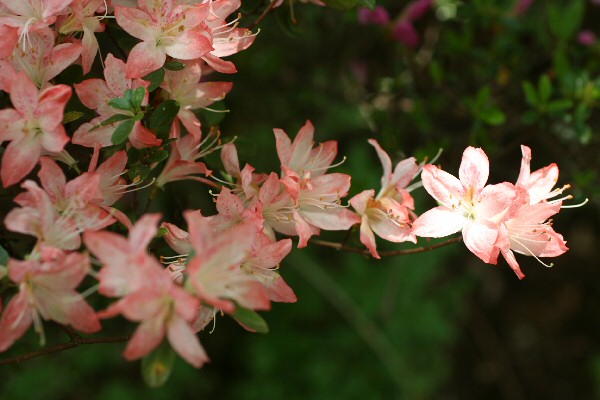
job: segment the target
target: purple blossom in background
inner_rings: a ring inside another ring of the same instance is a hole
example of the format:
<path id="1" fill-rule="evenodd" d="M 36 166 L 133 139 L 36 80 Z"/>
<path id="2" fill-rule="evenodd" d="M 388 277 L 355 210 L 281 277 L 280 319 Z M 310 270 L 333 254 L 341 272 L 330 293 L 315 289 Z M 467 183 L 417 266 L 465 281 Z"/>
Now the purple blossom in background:
<path id="1" fill-rule="evenodd" d="M 517 16 L 519 16 L 525 13 L 531 6 L 534 2 L 534 0 L 517 0 L 513 9 L 513 14 Z"/>
<path id="2" fill-rule="evenodd" d="M 597 42 L 597 38 L 594 32 L 590 30 L 582 30 L 584 31 L 580 31 L 577 37 L 577 41 L 582 45 L 587 46 L 591 46 L 595 44 Z"/>
<path id="3" fill-rule="evenodd" d="M 402 43 L 408 47 L 412 48 L 416 48 L 420 42 L 420 38 L 417 32 L 411 22 L 407 20 L 402 20 L 394 26 L 393 31 L 393 35 L 394 39 Z"/>
<path id="4" fill-rule="evenodd" d="M 404 18 L 410 21 L 414 21 L 419 19 L 423 17 L 427 13 L 431 7 L 433 0 L 418 0 L 409 4 L 406 8 L 404 12 Z"/>
<path id="5" fill-rule="evenodd" d="M 365 25 L 371 24 L 380 25 L 385 25 L 389 23 L 390 19 L 389 13 L 384 7 L 380 6 L 376 6 L 375 9 L 371 10 L 367 8 L 360 8 L 358 11 L 358 20 L 360 24 Z"/>
<path id="6" fill-rule="evenodd" d="M 417 0 L 408 4 L 402 13 L 400 18 L 393 28 L 393 38 L 399 42 L 411 48 L 416 48 L 420 43 L 420 37 L 413 24 L 413 22 L 423 17 L 428 12 L 432 5 L 432 0 Z"/>

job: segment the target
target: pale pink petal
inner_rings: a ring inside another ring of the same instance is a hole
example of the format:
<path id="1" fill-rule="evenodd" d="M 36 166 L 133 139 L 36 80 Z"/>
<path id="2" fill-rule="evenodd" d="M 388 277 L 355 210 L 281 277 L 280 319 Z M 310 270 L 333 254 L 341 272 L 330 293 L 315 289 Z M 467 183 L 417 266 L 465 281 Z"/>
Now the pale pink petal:
<path id="1" fill-rule="evenodd" d="M 142 357 L 149 353 L 159 345 L 165 336 L 165 328 L 162 321 L 154 319 L 150 319 L 141 323 L 136 330 L 128 343 L 123 355 L 128 360 L 134 360 Z"/>
<path id="2" fill-rule="evenodd" d="M 477 223 L 473 222 L 467 223 L 463 229 L 463 239 L 465 244 L 469 250 L 482 260 L 487 263 L 495 264 L 500 250 L 494 245 L 498 236 L 498 227 L 489 221 L 481 221 Z"/>
<path id="3" fill-rule="evenodd" d="M 10 98 L 14 108 L 25 117 L 32 117 L 38 106 L 39 94 L 38 88 L 24 72 L 19 72 L 16 78 L 12 83 L 10 87 Z"/>
<path id="4" fill-rule="evenodd" d="M 464 197 L 464 189 L 461 183 L 457 178 L 433 165 L 429 164 L 424 166 L 421 176 L 424 188 L 433 198 L 441 204 L 452 209 L 452 205 Z"/>
<path id="5" fill-rule="evenodd" d="M 172 57 L 183 60 L 192 60 L 203 56 L 214 49 L 213 48 L 209 39 L 199 31 L 195 30 L 188 30 L 178 37 L 174 43 L 164 47 L 164 52 Z"/>
<path id="6" fill-rule="evenodd" d="M 390 217 L 385 219 L 377 219 L 370 222 L 371 229 L 380 237 L 390 242 L 399 243 L 409 241 L 416 243 L 415 233 L 411 231 L 411 226 L 407 223 L 402 224 L 397 221 L 393 221 Z"/>
<path id="7" fill-rule="evenodd" d="M 22 119 L 21 115 L 14 109 L 10 108 L 6 108 L 1 110 L 0 111 L 0 142 L 14 140 L 20 138 L 23 134 L 23 129 L 25 128 L 26 120 Z"/>
<path id="8" fill-rule="evenodd" d="M 548 198 L 548 195 L 556 184 L 558 180 L 559 172 L 558 165 L 554 164 L 549 165 L 530 174 L 526 187 L 529 191 L 531 204 L 536 204 Z"/>
<path id="9" fill-rule="evenodd" d="M 99 114 L 104 115 L 111 107 L 107 105 L 108 101 L 114 97 L 106 82 L 101 79 L 93 78 L 95 79 L 88 79 L 78 84 L 74 84 L 75 91 L 80 100 L 86 107 L 94 110 L 98 109 L 105 108 L 105 112 L 99 112 Z"/>
<path id="10" fill-rule="evenodd" d="M 71 88 L 66 85 L 60 84 L 42 90 L 39 97 L 39 104 L 36 111 L 36 115 L 40 124 L 43 129 L 50 130 L 60 126 L 62 120 L 65 107 L 71 96 Z M 51 150 L 57 152 L 63 149 Z"/>
<path id="11" fill-rule="evenodd" d="M 164 65 L 166 58 L 166 54 L 163 48 L 158 46 L 153 42 L 143 42 L 139 43 L 133 47 L 129 55 L 126 66 L 126 74 L 127 78 L 140 78 L 160 68 Z"/>
<path id="12" fill-rule="evenodd" d="M 56 46 L 52 52 L 45 75 L 45 80 L 48 81 L 55 77 L 74 62 L 81 54 L 83 49 L 82 45 L 75 43 L 64 43 Z"/>
<path id="13" fill-rule="evenodd" d="M 202 58 L 208 65 L 218 72 L 230 74 L 238 72 L 236 66 L 232 62 L 223 60 L 209 53 L 203 55 Z"/>
<path id="14" fill-rule="evenodd" d="M 383 174 L 381 180 L 381 184 L 382 188 L 387 187 L 390 181 L 392 170 L 392 164 L 391 160 L 389 156 L 381 147 L 378 142 L 374 139 L 369 139 L 368 143 L 372 145 L 375 149 L 382 165 L 383 169 Z"/>
<path id="15" fill-rule="evenodd" d="M 13 140 L 7 147 L 3 155 L 0 174 L 4 188 L 8 187 L 20 181 L 33 170 L 40 156 L 41 150 L 41 146 L 38 140 L 32 137 L 26 137 L 19 140 Z"/>
<path id="16" fill-rule="evenodd" d="M 25 291 L 21 291 L 12 298 L 5 310 L 0 321 L 0 352 L 7 349 L 19 338 L 27 331 L 32 322 L 32 313 L 29 307 Z"/>
<path id="17" fill-rule="evenodd" d="M 61 197 L 66 184 L 66 179 L 62 170 L 58 165 L 58 164 L 48 157 L 42 157 L 40 160 L 41 168 L 38 174 L 42 186 L 55 200 Z"/>
<path id="18" fill-rule="evenodd" d="M 142 125 L 141 121 L 136 121 L 132 130 L 129 136 L 129 139 L 132 146 L 139 149 L 143 148 L 159 146 L 162 142 L 162 140 L 157 138 L 152 132 Z"/>
<path id="19" fill-rule="evenodd" d="M 155 41 L 157 37 L 157 28 L 148 23 L 152 20 L 152 16 L 140 9 L 131 7 L 115 6 L 114 14 L 118 25 L 132 36 L 145 41 Z"/>
<path id="20" fill-rule="evenodd" d="M 505 252 L 503 250 L 502 254 L 509 265 L 513 270 L 518 277 L 518 278 L 522 280 L 525 276 L 525 275 L 521 270 L 519 265 L 515 257 L 513 251 L 509 250 Z"/>
<path id="21" fill-rule="evenodd" d="M 351 198 L 349 201 L 352 207 L 360 214 L 364 214 L 369 202 L 374 199 L 375 193 L 376 192 L 372 189 L 368 190 L 365 190 Z"/>
<path id="22" fill-rule="evenodd" d="M 209 361 L 209 359 L 200 343 L 198 338 L 188 323 L 181 318 L 177 317 L 173 317 L 168 326 L 167 336 L 170 343 L 175 351 L 190 364 L 197 368 L 199 368 L 205 363 Z"/>
<path id="23" fill-rule="evenodd" d="M 346 230 L 356 224 L 360 223 L 361 219 L 357 214 L 345 208 L 337 207 L 338 208 L 323 209 L 315 207 L 310 209 L 302 209 L 300 213 L 305 220 L 312 225 L 325 230 Z"/>
<path id="24" fill-rule="evenodd" d="M 130 230 L 129 237 L 130 249 L 134 252 L 144 252 L 148 244 L 155 236 L 157 232 L 157 225 L 161 218 L 161 214 L 145 214 L 135 223 L 134 227 Z"/>
<path id="25" fill-rule="evenodd" d="M 106 66 L 104 71 L 104 75 L 106 80 L 106 84 L 112 95 L 111 97 L 119 97 L 123 96 L 126 90 L 131 88 L 129 81 L 126 77 L 126 64 L 121 60 L 109 53 L 106 58 L 105 63 Z"/>
<path id="26" fill-rule="evenodd" d="M 372 230 L 369 225 L 369 221 L 367 215 L 363 215 L 362 220 L 360 227 L 360 240 L 368 249 L 373 257 L 377 259 L 381 258 L 377 252 L 376 247 L 376 240 Z"/>
<path id="27" fill-rule="evenodd" d="M 83 240 L 87 248 L 97 257 L 106 264 L 112 264 L 116 265 L 124 263 L 127 257 L 130 253 L 129 244 L 125 238 L 113 232 L 99 231 L 95 232 L 87 231 L 83 235 Z"/>
<path id="28" fill-rule="evenodd" d="M 443 206 L 439 206 L 428 211 L 422 214 L 418 219 L 413 222 L 412 229 L 412 233 L 417 236 L 426 237 L 444 237 L 455 233 L 464 228 L 468 220 L 462 213 L 452 211 L 453 210 Z"/>
<path id="29" fill-rule="evenodd" d="M 464 188 L 473 190 L 474 192 L 478 192 L 484 187 L 489 175 L 489 161 L 487 155 L 479 148 L 469 147 L 464 151 L 459 171 L 459 178 L 464 187 Z"/>
<path id="30" fill-rule="evenodd" d="M 69 138 L 66 133 L 65 128 L 61 125 L 59 125 L 55 128 L 46 130 L 42 135 L 40 139 L 40 143 L 42 148 L 47 151 L 51 153 L 57 153 L 63 150 L 65 146 L 68 142 Z"/>

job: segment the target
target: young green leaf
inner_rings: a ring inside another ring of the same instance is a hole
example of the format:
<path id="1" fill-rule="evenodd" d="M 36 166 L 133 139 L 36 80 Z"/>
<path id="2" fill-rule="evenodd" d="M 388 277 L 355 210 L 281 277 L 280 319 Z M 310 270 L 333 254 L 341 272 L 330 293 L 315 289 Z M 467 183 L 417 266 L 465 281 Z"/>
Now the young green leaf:
<path id="1" fill-rule="evenodd" d="M 62 123 L 63 125 L 77 120 L 77 119 L 81 118 L 84 114 L 83 112 L 75 111 L 68 111 L 70 112 L 65 113 L 63 117 Z"/>
<path id="2" fill-rule="evenodd" d="M 118 145 L 126 142 L 130 133 L 133 129 L 135 122 L 130 119 L 121 123 L 115 130 L 112 135 L 111 140 L 113 144 Z"/>
<path id="3" fill-rule="evenodd" d="M 141 370 L 142 376 L 145 382 L 149 387 L 154 388 L 160 387 L 166 383 L 172 371 L 175 359 L 175 353 L 167 341 L 163 341 L 163 343 L 152 352 L 143 358 L 141 364 Z"/>
<path id="4" fill-rule="evenodd" d="M 164 64 L 164 68 L 173 71 L 179 71 L 185 68 L 185 64 L 182 63 L 177 61 L 171 61 Z"/>
<path id="5" fill-rule="evenodd" d="M 164 80 L 165 72 L 163 68 L 160 68 L 148 74 L 141 79 L 143 79 L 149 82 L 150 82 L 150 84 L 148 88 L 148 92 L 152 92 L 158 88 L 163 81 Z"/>
<path id="6" fill-rule="evenodd" d="M 158 105 L 158 106 L 151 115 L 148 127 L 156 132 L 157 136 L 160 138 L 164 138 L 168 137 L 173 122 L 180 108 L 179 104 L 174 100 L 167 100 Z"/>
<path id="7" fill-rule="evenodd" d="M 109 105 L 120 110 L 133 111 L 133 106 L 131 102 L 127 97 L 129 90 L 125 92 L 126 97 L 122 98 L 114 98 L 110 100 L 109 101 Z"/>
<path id="8" fill-rule="evenodd" d="M 552 94 L 552 84 L 548 76 L 547 75 L 543 75 L 540 79 L 538 83 L 538 89 L 540 97 L 540 102 L 542 103 L 546 103 L 550 98 Z"/>
<path id="9" fill-rule="evenodd" d="M 264 333 L 268 333 L 269 329 L 267 324 L 265 320 L 258 314 L 252 310 L 244 308 L 238 305 L 237 306 L 235 311 L 231 316 L 246 329 L 253 332 Z"/>
<path id="10" fill-rule="evenodd" d="M 146 89 L 143 87 L 139 87 L 132 91 L 132 102 L 134 106 L 135 109 L 140 109 L 142 105 L 146 93 Z"/>

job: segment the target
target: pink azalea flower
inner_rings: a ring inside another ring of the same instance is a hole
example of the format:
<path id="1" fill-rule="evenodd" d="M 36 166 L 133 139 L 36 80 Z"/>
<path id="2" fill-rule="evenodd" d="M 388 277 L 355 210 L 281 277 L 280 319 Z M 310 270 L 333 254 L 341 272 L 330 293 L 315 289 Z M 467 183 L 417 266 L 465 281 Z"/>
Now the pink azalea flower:
<path id="1" fill-rule="evenodd" d="M 329 141 L 322 143 L 317 147 L 313 149 L 314 141 L 314 128 L 311 122 L 307 120 L 305 125 L 301 128 L 298 134 L 292 142 L 287 134 L 281 129 L 274 129 L 276 140 L 277 153 L 281 162 L 282 170 L 289 170 L 293 171 L 301 177 L 306 178 L 325 174 L 337 154 L 337 141 Z"/>
<path id="2" fill-rule="evenodd" d="M 140 323 L 124 351 L 124 357 L 129 360 L 134 360 L 142 357 L 149 353 L 159 345 L 166 336 L 173 349 L 192 365 L 198 368 L 209 360 L 190 323 L 197 317 L 200 304 L 197 299 L 173 283 L 169 277 L 155 261 L 151 267 L 153 273 L 145 275 L 146 280 L 144 285 L 110 306 L 107 310 L 99 313 L 100 318 L 114 317 L 119 314 L 132 321 Z"/>
<path id="3" fill-rule="evenodd" d="M 350 203 L 361 217 L 360 240 L 369 250 L 375 259 L 380 257 L 376 250 L 376 245 L 374 233 L 387 240 L 395 243 L 410 241 L 416 243 L 416 239 L 411 230 L 411 216 L 410 209 L 414 209 L 414 201 L 409 192 L 413 187 L 406 187 L 419 174 L 419 168 L 413 156 L 398 163 L 392 174 L 392 163 L 389 156 L 373 138 L 368 141 L 376 150 L 383 167 L 383 175 L 381 179 L 381 188 L 376 197 L 374 190 L 366 190 L 350 199 Z"/>
<path id="4" fill-rule="evenodd" d="M 8 265 L 8 273 L 10 278 L 19 288 L 19 292 L 10 301 L 0 321 L 0 351 L 4 351 L 23 335 L 33 322 L 36 331 L 41 337 L 41 344 L 45 342 L 42 324 L 42 320 L 52 320 L 60 324 L 69 325 L 80 331 L 88 333 L 99 331 L 101 327 L 94 311 L 75 289 L 85 277 L 90 269 L 89 261 L 87 255 L 79 253 L 65 253 L 57 249 L 43 246 L 40 253 L 23 261 L 10 259 Z"/>
<path id="5" fill-rule="evenodd" d="M 208 6 L 204 4 L 193 6 L 185 6 L 175 0 L 139 0 L 137 8 L 115 6 L 115 15 L 117 23 L 129 34 L 141 40 L 131 51 L 127 62 L 126 75 L 129 79 L 142 77 L 164 65 L 167 55 L 177 59 L 188 60 L 196 59 L 213 50 L 208 34 L 200 24 L 208 17 Z"/>
<path id="6" fill-rule="evenodd" d="M 558 189 L 553 189 L 558 180 L 559 172 L 558 166 L 554 163 L 533 172 L 530 171 L 531 155 L 531 149 L 523 144 L 521 148 L 523 156 L 522 159 L 520 173 L 516 183 L 516 186 L 526 189 L 528 193 L 531 204 L 535 204 L 544 201 L 548 200 L 560 194 L 570 186 L 566 185 Z"/>
<path id="7" fill-rule="evenodd" d="M 81 244 L 80 235 L 82 231 L 77 225 L 71 215 L 60 215 L 48 193 L 42 189 L 33 181 L 25 181 L 21 186 L 29 192 L 27 196 L 21 195 L 16 200 L 21 206 L 10 211 L 7 215 L 4 222 L 8 230 L 33 236 L 38 239 L 37 248 L 43 244 L 65 250 L 75 250 L 79 248 Z"/>
<path id="8" fill-rule="evenodd" d="M 156 185 L 161 189 L 166 183 L 181 180 L 193 180 L 204 181 L 204 179 L 195 175 L 209 175 L 213 172 L 205 167 L 205 163 L 196 161 L 212 151 L 203 149 L 204 142 L 197 143 L 192 135 L 189 135 L 179 139 L 172 144 L 171 151 L 169 158 L 161 173 L 156 180 Z"/>
<path id="9" fill-rule="evenodd" d="M 86 80 L 79 84 L 74 85 L 76 93 L 81 101 L 86 107 L 96 110 L 100 117 L 82 125 L 74 132 L 73 143 L 88 147 L 94 147 L 98 145 L 103 147 L 112 145 L 112 135 L 117 126 L 117 122 L 104 126 L 98 126 L 103 122 L 115 114 L 132 115 L 130 111 L 116 109 L 108 104 L 111 99 L 122 97 L 128 89 L 134 89 L 148 86 L 149 82 L 139 79 L 127 79 L 125 75 L 125 63 L 110 54 L 106 57 L 104 73 L 106 81 L 96 78 Z M 163 142 L 137 120 L 128 138 L 132 145 L 137 148 L 151 147 L 159 145 Z M 147 102 L 147 93 L 144 102 Z"/>
<path id="10" fill-rule="evenodd" d="M 155 237 L 157 230 L 156 226 L 160 218 L 160 214 L 146 214 L 136 222 L 129 232 L 129 237 L 125 238 L 113 232 L 101 231 L 86 231 L 82 237 L 86 246 L 104 265 L 98 274 L 98 279 L 100 283 L 99 292 L 105 296 L 114 297 L 121 297 L 134 292 L 145 286 L 149 280 L 151 282 L 155 279 L 154 275 L 163 273 L 161 268 L 156 269 L 157 261 L 147 253 L 146 248 L 149 242 Z"/>
<path id="11" fill-rule="evenodd" d="M 25 49 L 18 47 L 13 51 L 12 62 L 17 71 L 24 71 L 35 82 L 38 87 L 43 88 L 50 86 L 48 82 L 70 65 L 81 55 L 82 47 L 80 44 L 72 43 L 63 43 L 55 46 L 55 36 L 54 32 L 47 28 L 35 32 L 30 35 L 28 41 L 29 46 Z"/>
<path id="12" fill-rule="evenodd" d="M 73 0 L 2 0 L 5 10 L 8 9 L 8 13 L 4 15 L 0 15 L 0 25 L 6 25 L 12 27 L 17 28 L 23 48 L 26 48 L 29 38 L 29 33 L 46 28 L 51 25 L 56 21 L 57 16 L 65 13 L 67 8 Z"/>
<path id="13" fill-rule="evenodd" d="M 52 152 L 60 152 L 69 140 L 62 123 L 64 108 L 71 95 L 71 87 L 64 85 L 58 85 L 47 88 L 40 92 L 36 86 L 25 73 L 21 72 L 16 77 L 10 88 L 10 97 L 14 108 L 6 108 L 0 111 L 0 142 L 10 141 L 3 156 L 0 174 L 4 188 L 10 186 L 18 182 L 32 170 L 37 162 L 43 149 Z"/>
<path id="14" fill-rule="evenodd" d="M 260 187 L 259 185 L 267 179 L 267 175 L 265 174 L 254 173 L 254 168 L 247 164 L 241 170 L 236 147 L 233 143 L 228 143 L 223 145 L 221 151 L 221 161 L 226 172 L 230 177 L 235 179 L 235 182 L 231 183 L 233 192 L 238 196 L 246 201 L 250 201 L 258 194 Z"/>
<path id="15" fill-rule="evenodd" d="M 0 36 L 2 39 L 0 42 L 0 60 L 9 57 L 12 53 L 18 42 L 19 38 L 19 29 L 11 26 L 5 25 L 0 22 Z M 7 8 L 0 2 L 0 18 L 11 14 L 10 10 Z"/>
<path id="16" fill-rule="evenodd" d="M 279 265 L 285 256 L 287 256 L 291 250 L 292 243 L 290 239 L 285 239 L 278 241 L 272 241 L 265 233 L 259 232 L 256 236 L 249 253 L 247 257 L 241 264 L 241 269 L 252 275 L 265 289 L 267 295 L 271 301 L 292 303 L 297 301 L 297 297 L 293 291 L 284 280 L 278 272 Z"/>
<path id="17" fill-rule="evenodd" d="M 237 28 L 239 17 L 227 24 L 226 18 L 238 9 L 241 5 L 241 0 L 213 0 L 210 4 L 210 12 L 206 21 L 206 26 L 212 39 L 213 50 L 205 54 L 201 57 L 207 64 L 215 70 L 222 73 L 233 73 L 237 72 L 235 65 L 229 61 L 222 60 L 222 58 L 246 49 L 251 46 L 255 39 L 256 35 L 249 30 L 244 28 Z"/>
<path id="18" fill-rule="evenodd" d="M 180 107 L 177 117 L 174 121 L 174 127 L 178 127 L 179 120 L 198 143 L 202 135 L 200 122 L 193 112 L 195 110 L 207 107 L 216 101 L 222 100 L 231 89 L 233 85 L 231 82 L 205 82 L 199 83 L 202 72 L 201 66 L 199 62 L 186 63 L 185 68 L 179 71 L 166 71 L 164 80 L 161 86 L 168 94 L 169 99 L 176 100 Z M 173 135 L 177 137 L 180 135 Z"/>
<path id="19" fill-rule="evenodd" d="M 515 196 L 515 189 L 513 185 L 508 183 L 493 185 L 486 185 L 489 173 L 489 161 L 483 150 L 469 147 L 464 151 L 459 171 L 459 179 L 431 164 L 425 165 L 421 174 L 423 185 L 427 192 L 441 205 L 424 213 L 413 224 L 413 234 L 423 237 L 443 237 L 461 231 L 465 245 L 472 252 L 486 263 L 495 263 L 498 255 L 499 251 L 494 245 L 498 236 L 499 224 L 504 213 L 508 208 Z"/>
<path id="20" fill-rule="evenodd" d="M 188 265 L 189 281 L 197 296 L 204 302 L 227 313 L 232 313 L 236 307 L 236 303 L 243 307 L 255 310 L 265 310 L 270 308 L 269 298 L 263 286 L 250 275 L 241 269 L 240 265 L 249 253 L 258 229 L 254 224 L 248 223 L 220 232 L 215 232 L 211 223 L 197 212 L 188 212 L 183 214 L 188 224 L 191 243 L 195 253 Z"/>
<path id="21" fill-rule="evenodd" d="M 514 252 L 534 257 L 544 266 L 551 267 L 553 264 L 547 265 L 537 257 L 556 257 L 567 251 L 566 243 L 561 235 L 554 231 L 548 219 L 553 215 L 559 212 L 561 208 L 561 202 L 550 203 L 540 202 L 531 204 L 527 190 L 518 187 L 518 195 L 504 218 L 496 245 L 508 263 L 520 279 L 525 278 L 515 257 Z"/>
<path id="22" fill-rule="evenodd" d="M 99 9 L 104 6 L 106 0 L 74 0 L 70 7 L 70 12 L 67 16 L 59 18 L 57 25 L 59 33 L 63 35 L 67 35 L 82 32 L 83 34 L 81 41 L 83 47 L 82 56 L 82 64 L 84 75 L 90 71 L 99 48 L 98 42 L 93 32 L 100 32 L 104 31 L 104 24 L 100 22 L 102 17 L 95 15 Z"/>
<path id="23" fill-rule="evenodd" d="M 310 179 L 301 179 L 291 171 L 290 174 L 280 180 L 294 201 L 294 206 L 291 211 L 292 216 L 299 239 L 298 249 L 304 247 L 308 244 L 308 239 L 314 234 L 318 234 L 319 229 L 332 230 L 348 230 L 352 225 L 362 222 L 360 218 L 341 204 L 341 198 L 347 195 L 350 185 L 351 176 L 345 174 L 335 173 L 317 176 Z"/>

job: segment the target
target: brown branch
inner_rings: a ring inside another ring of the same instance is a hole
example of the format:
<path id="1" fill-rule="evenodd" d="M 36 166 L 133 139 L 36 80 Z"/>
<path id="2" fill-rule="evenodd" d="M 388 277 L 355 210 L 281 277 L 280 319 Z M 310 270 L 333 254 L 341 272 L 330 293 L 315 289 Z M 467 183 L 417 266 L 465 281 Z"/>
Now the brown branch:
<path id="1" fill-rule="evenodd" d="M 265 8 L 259 17 L 250 25 L 249 29 L 252 29 L 259 25 L 264 19 L 273 9 L 276 2 L 276 0 L 270 0 L 270 1 L 269 5 Z"/>
<path id="2" fill-rule="evenodd" d="M 127 341 L 129 336 L 106 337 L 102 338 L 87 338 L 80 335 L 69 327 L 61 326 L 61 328 L 70 338 L 69 342 L 57 344 L 53 346 L 37 351 L 27 353 L 13 357 L 0 360 L 0 365 L 14 364 L 18 363 L 42 356 L 59 352 L 74 348 L 83 345 L 107 343 L 117 343 Z"/>
<path id="3" fill-rule="evenodd" d="M 460 242 L 462 240 L 462 236 L 456 236 L 458 237 L 451 238 L 443 242 L 437 243 L 433 245 L 401 250 L 382 251 L 378 251 L 378 255 L 384 257 L 413 254 L 429 251 L 446 246 L 451 244 Z M 369 249 L 364 249 L 348 246 L 342 243 L 313 239 L 309 243 L 320 246 L 332 248 L 337 250 L 366 255 L 370 255 Z"/>

